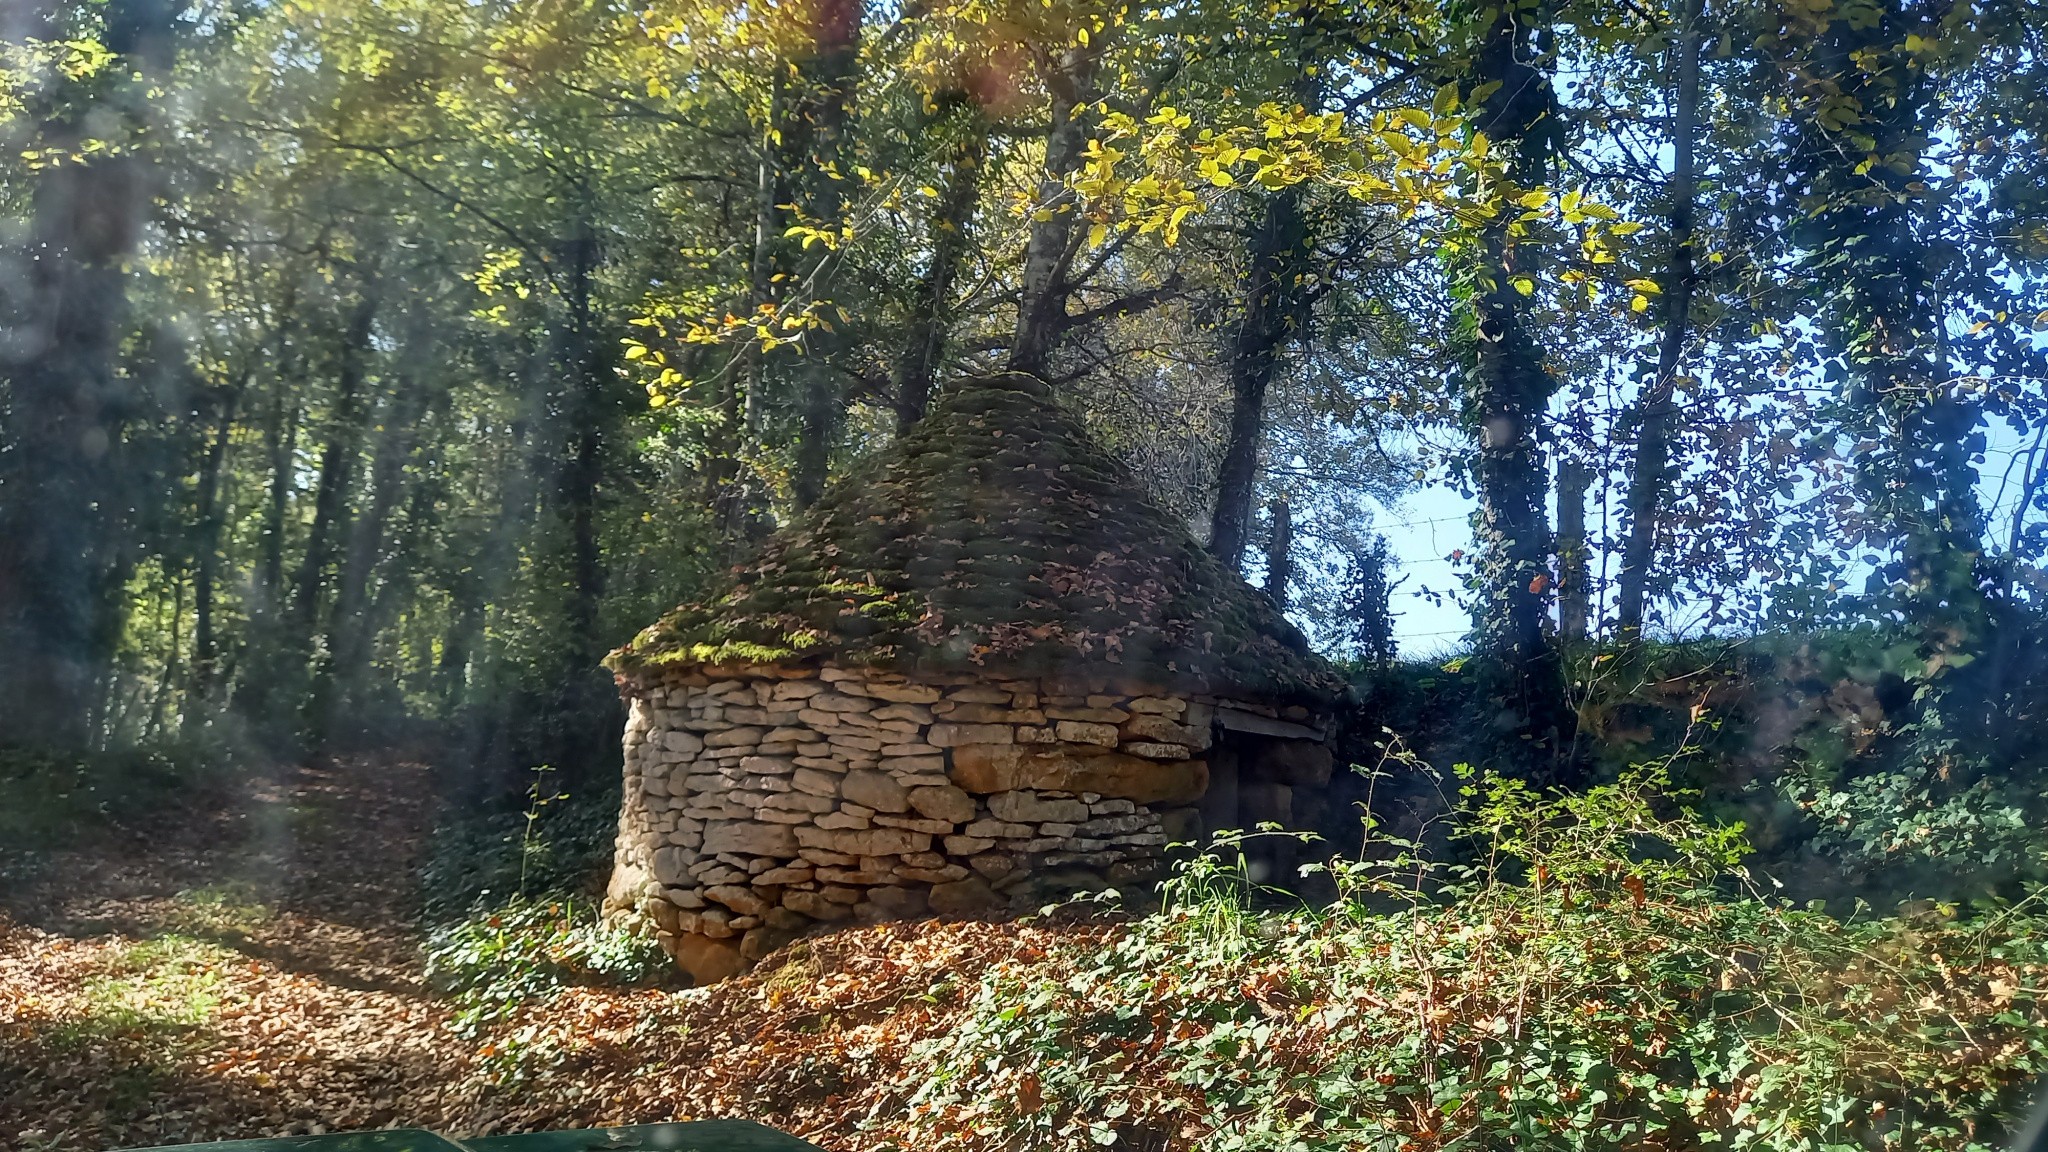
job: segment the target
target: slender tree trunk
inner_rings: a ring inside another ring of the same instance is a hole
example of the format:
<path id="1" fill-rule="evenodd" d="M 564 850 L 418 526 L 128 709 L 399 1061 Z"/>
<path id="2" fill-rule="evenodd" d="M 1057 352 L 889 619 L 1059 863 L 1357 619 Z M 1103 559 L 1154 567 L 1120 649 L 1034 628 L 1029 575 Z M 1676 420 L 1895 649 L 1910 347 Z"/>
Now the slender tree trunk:
<path id="1" fill-rule="evenodd" d="M 1067 275 L 1076 251 L 1079 200 L 1067 182 L 1080 168 L 1090 123 L 1087 103 L 1093 98 L 1102 45 L 1099 39 L 1087 45 L 1069 43 L 1057 49 L 1043 76 L 1050 96 L 1050 123 L 1045 142 L 1045 166 L 1040 176 L 1033 222 L 1028 233 L 1020 277 L 1016 325 L 1007 362 L 1009 370 L 1044 377 L 1058 343 L 1068 328 L 1068 303 L 1072 289 Z"/>
<path id="2" fill-rule="evenodd" d="M 854 100 L 863 0 L 814 0 L 814 53 L 797 71 L 806 88 L 795 117 L 802 128 L 805 154 L 795 168 L 800 206 L 816 227 L 840 228 L 846 215 L 845 182 L 835 175 L 841 167 Z M 819 318 L 829 325 L 806 330 L 804 354 L 799 363 L 801 419 L 792 490 L 799 508 L 813 504 L 823 492 L 832 448 L 838 437 L 844 405 L 836 361 L 846 345 L 845 319 L 828 303 L 833 293 L 830 272 L 836 265 L 835 250 L 820 243 L 815 260 L 805 273 L 813 299 L 823 306 Z"/>
<path id="3" fill-rule="evenodd" d="M 978 110 L 970 114 L 972 123 L 964 126 L 948 166 L 947 184 L 933 215 L 929 262 L 920 280 L 894 381 L 898 433 L 906 432 L 923 418 L 936 381 L 942 351 L 952 320 L 952 290 L 968 250 L 967 231 L 980 195 L 981 179 L 986 160 L 988 126 Z"/>
<path id="4" fill-rule="evenodd" d="M 1578 642 L 1588 638 L 1592 614 L 1591 573 L 1586 523 L 1587 517 L 1586 500 L 1593 477 L 1590 469 L 1567 451 L 1560 455 L 1557 467 L 1557 491 L 1558 635 L 1565 642 Z"/>
<path id="5" fill-rule="evenodd" d="M 372 581 L 383 554 L 390 516 L 401 495 L 404 467 L 411 459 L 424 390 L 412 379 L 400 378 L 390 394 L 371 464 L 367 504 L 351 524 L 347 546 L 340 561 L 334 601 L 327 629 L 327 657 L 316 693 L 324 701 L 317 713 L 323 735 L 336 732 L 341 713 L 353 704 L 375 633 L 366 611 Z"/>
<path id="6" fill-rule="evenodd" d="M 1670 71 L 1673 83 L 1673 171 L 1667 185 L 1667 218 L 1671 241 L 1662 288 L 1664 316 L 1655 372 L 1636 406 L 1637 440 L 1627 496 L 1628 525 L 1617 583 L 1616 624 L 1622 644 L 1631 645 L 1639 640 L 1645 623 L 1649 579 L 1655 563 L 1656 543 L 1664 497 L 1669 485 L 1669 457 L 1675 411 L 1673 400 L 1688 338 L 1696 276 L 1694 264 L 1695 158 L 1700 81 L 1699 72 L 1701 0 L 1683 0 L 1679 27 L 1671 49 Z"/>
<path id="7" fill-rule="evenodd" d="M 287 655 L 284 560 L 287 517 L 294 489 L 299 421 L 299 379 L 296 373 L 290 334 L 294 324 L 295 295 L 288 295 L 280 313 L 270 402 L 264 428 L 264 445 L 269 481 L 261 522 L 258 559 L 249 611 L 245 671 L 238 676 L 233 692 L 234 707 L 244 717 L 265 718 L 272 716 L 273 689 Z"/>
<path id="8" fill-rule="evenodd" d="M 224 514 L 220 494 L 223 467 L 238 405 L 251 369 L 245 368 L 240 380 L 216 397 L 217 413 L 213 438 L 202 464 L 198 488 L 198 530 L 195 542 L 194 589 L 194 639 L 187 721 L 201 719 L 211 701 L 219 669 L 214 604 Z"/>
<path id="9" fill-rule="evenodd" d="M 1267 569 L 1264 592 L 1276 607 L 1284 611 L 1289 607 L 1288 587 L 1293 573 L 1292 555 L 1293 535 L 1290 503 L 1284 498 L 1272 500 L 1269 508 L 1271 523 L 1267 552 Z"/>
<path id="10" fill-rule="evenodd" d="M 1303 281 L 1307 269 L 1308 231 L 1302 210 L 1301 194 L 1297 186 L 1267 197 L 1250 248 L 1243 309 L 1232 345 L 1229 372 L 1232 396 L 1228 438 L 1219 471 L 1217 494 L 1212 516 L 1209 550 L 1229 571 L 1241 573 L 1258 478 L 1258 456 L 1264 433 L 1265 399 L 1284 346 L 1299 333 L 1305 319 Z"/>
<path id="11" fill-rule="evenodd" d="M 569 342 L 564 358 L 573 381 L 571 436 L 563 493 L 571 528 L 571 595 L 567 613 L 576 665 L 594 668 L 603 652 L 597 617 L 606 582 L 598 532 L 598 507 L 602 482 L 605 416 L 604 391 L 609 366 L 599 347 L 593 298 L 593 280 L 600 253 L 589 223 L 579 220 L 568 246 L 569 292 Z"/>
<path id="12" fill-rule="evenodd" d="M 367 287 L 352 311 L 341 341 L 337 377 L 337 391 L 314 493 L 314 513 L 297 579 L 290 626 L 295 640 L 308 643 L 317 625 L 320 602 L 327 583 L 337 537 L 347 516 L 347 499 L 361 443 L 366 406 L 363 394 L 365 363 L 378 301 L 374 289 Z"/>

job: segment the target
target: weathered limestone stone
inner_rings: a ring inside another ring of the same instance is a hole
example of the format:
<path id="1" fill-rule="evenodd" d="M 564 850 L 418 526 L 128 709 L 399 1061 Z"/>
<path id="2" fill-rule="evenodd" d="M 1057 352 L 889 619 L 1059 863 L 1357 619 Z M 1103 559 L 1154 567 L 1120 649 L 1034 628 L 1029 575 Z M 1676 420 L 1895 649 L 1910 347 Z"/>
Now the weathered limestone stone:
<path id="1" fill-rule="evenodd" d="M 1054 727 L 1060 741 L 1115 747 L 1121 736 L 1113 723 L 1095 723 L 1060 719 Z"/>
<path id="2" fill-rule="evenodd" d="M 1187 701 L 1179 699 L 1141 696 L 1129 700 L 1124 706 L 1134 713 L 1146 713 L 1173 716 L 1183 715 L 1187 708 Z"/>
<path id="3" fill-rule="evenodd" d="M 810 767 L 798 767 L 794 771 L 790 781 L 793 788 L 798 791 L 820 797 L 833 797 L 839 794 L 841 780 L 838 776 Z"/>
<path id="4" fill-rule="evenodd" d="M 737 945 L 725 940 L 715 940 L 697 933 L 686 933 L 675 937 L 671 954 L 697 985 L 708 985 L 729 978 L 745 970 L 747 962 Z"/>
<path id="5" fill-rule="evenodd" d="M 759 756 L 748 756 L 741 758 L 739 767 L 743 771 L 751 774 L 771 776 L 781 776 L 790 774 L 796 767 L 791 760 L 779 757 Z"/>
<path id="6" fill-rule="evenodd" d="M 1046 715 L 1056 721 L 1106 723 L 1112 725 L 1123 723 L 1131 718 L 1129 713 L 1119 708 L 1101 707 L 1048 707 L 1044 710 Z"/>
<path id="7" fill-rule="evenodd" d="M 1004 822 L 999 820 L 988 819 L 973 822 L 964 829 L 966 835 L 974 837 L 999 838 L 1027 838 L 1035 835 L 1035 826 L 1029 824 Z"/>
<path id="8" fill-rule="evenodd" d="M 713 732 L 703 738 L 706 748 L 750 747 L 758 745 L 761 737 L 764 733 L 762 729 L 754 727 L 737 727 Z"/>
<path id="9" fill-rule="evenodd" d="M 708 889 L 703 893 L 707 899 L 719 903 L 739 914 L 758 916 L 766 912 L 771 905 L 752 889 L 736 885 L 720 885 Z"/>
<path id="10" fill-rule="evenodd" d="M 1036 823 L 1048 821 L 1063 821 L 1077 823 L 1088 819 L 1087 806 L 1076 800 L 1047 799 L 1027 790 L 996 793 L 988 798 L 990 811 L 1000 820 L 1017 823 Z"/>
<path id="11" fill-rule="evenodd" d="M 852 917 L 852 909 L 845 904 L 832 901 L 820 893 L 801 891 L 793 891 L 783 894 L 784 906 L 813 919 L 824 921 L 843 921 Z"/>
<path id="12" fill-rule="evenodd" d="M 831 830 L 866 829 L 872 827 L 872 818 L 843 810 L 822 815 L 811 821 L 816 827 Z"/>
<path id="13" fill-rule="evenodd" d="M 798 827 L 794 836 L 805 847 L 818 848 L 859 856 L 881 856 L 923 851 L 929 848 L 931 835 L 903 830 L 882 828 L 863 830 L 834 830 Z"/>
<path id="14" fill-rule="evenodd" d="M 1191 754 L 1190 748 L 1183 744 L 1135 741 L 1123 744 L 1120 750 L 1128 754 L 1150 759 L 1178 761 L 1188 759 Z"/>
<path id="15" fill-rule="evenodd" d="M 866 693 L 878 699 L 899 703 L 918 704 L 931 704 L 942 698 L 942 693 L 937 688 L 912 684 L 889 684 L 870 681 L 866 686 Z"/>
<path id="16" fill-rule="evenodd" d="M 871 701 L 835 692 L 829 691 L 813 695 L 808 702 L 810 708 L 829 712 L 862 713 L 869 712 L 874 707 Z"/>
<path id="17" fill-rule="evenodd" d="M 841 783 L 840 792 L 848 800 L 879 812 L 902 813 L 910 810 L 909 792 L 888 774 L 871 770 L 857 770 L 849 773 Z"/>
<path id="18" fill-rule="evenodd" d="M 1011 726 L 995 724 L 969 724 L 933 723 L 926 733 L 926 741 L 935 747 L 950 748 L 970 745 L 1007 744 L 1014 742 L 1014 730 Z"/>
<path id="19" fill-rule="evenodd" d="M 921 814 L 932 819 L 957 824 L 973 821 L 976 811 L 976 803 L 972 797 L 958 787 L 947 785 L 917 787 L 909 790 L 907 797 L 909 806 Z"/>
<path id="20" fill-rule="evenodd" d="M 1029 746 L 972 746 L 953 750 L 952 782 L 970 793 L 985 794 L 1029 788 L 1073 792 L 1095 792 L 1143 803 L 1188 803 L 1198 799 L 1207 788 L 1208 773 L 1205 761 L 1163 762 L 1112 752 L 1083 756 L 1071 756 L 1058 748 L 1038 751 Z"/>
<path id="21" fill-rule="evenodd" d="M 799 842 L 789 827 L 748 822 L 721 822 L 706 826 L 703 849 L 706 853 L 733 852 L 746 854 L 787 857 L 795 854 Z"/>
<path id="22" fill-rule="evenodd" d="M 902 721 L 917 725 L 930 724 L 934 718 L 932 709 L 921 705 L 897 703 L 884 706 L 875 710 L 872 714 L 877 721 Z"/>
<path id="23" fill-rule="evenodd" d="M 980 686 L 966 686 L 947 692 L 944 697 L 951 701 L 986 704 L 1009 704 L 1012 699 L 1012 693 L 999 688 Z"/>
<path id="24" fill-rule="evenodd" d="M 997 841 L 993 839 L 964 835 L 948 835 L 943 842 L 947 855 L 966 857 L 973 856 L 993 848 Z"/>

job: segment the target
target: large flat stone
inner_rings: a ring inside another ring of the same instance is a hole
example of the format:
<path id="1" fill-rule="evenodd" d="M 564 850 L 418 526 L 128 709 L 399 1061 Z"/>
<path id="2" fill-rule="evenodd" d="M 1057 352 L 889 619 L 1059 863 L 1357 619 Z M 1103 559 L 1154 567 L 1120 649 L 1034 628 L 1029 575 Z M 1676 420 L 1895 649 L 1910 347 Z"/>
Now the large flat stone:
<path id="1" fill-rule="evenodd" d="M 1191 803 L 1199 799 L 1208 786 L 1208 764 L 1200 760 L 1160 761 L 1110 752 L 1076 757 L 1061 749 L 1016 745 L 956 747 L 951 775 L 954 784 L 970 793 L 987 794 L 1024 789 L 1095 793 L 1142 803 Z"/>
<path id="2" fill-rule="evenodd" d="M 670 951 L 679 966 L 689 973 L 694 983 L 701 986 L 716 983 L 744 972 L 748 965 L 737 942 L 727 939 L 714 939 L 692 932 L 674 936 Z"/>
<path id="3" fill-rule="evenodd" d="M 884 772 L 863 769 L 849 772 L 841 783 L 840 793 L 845 799 L 880 812 L 901 813 L 908 811 L 911 805 L 909 792 L 892 777 Z"/>
<path id="4" fill-rule="evenodd" d="M 976 812 L 975 800 L 967 793 L 954 785 L 915 787 L 908 792 L 909 806 L 928 818 L 959 824 L 973 820 Z"/>
<path id="5" fill-rule="evenodd" d="M 977 745 L 1007 745 L 1013 743 L 1015 736 L 1014 729 L 1010 725 L 934 723 L 926 734 L 927 743 L 939 747 L 957 747 Z"/>
<path id="6" fill-rule="evenodd" d="M 1034 824 L 1053 821 L 1079 823 L 1088 819 L 1087 806 L 1078 800 L 1045 798 L 1029 791 L 1012 791 L 995 794 L 989 797 L 990 810 L 998 819 L 1009 822 Z"/>
<path id="7" fill-rule="evenodd" d="M 932 839 L 930 834 L 885 828 L 858 830 L 849 829 L 835 830 L 812 827 L 799 827 L 794 830 L 795 839 L 805 847 L 863 857 L 889 856 L 929 850 Z"/>
<path id="8" fill-rule="evenodd" d="M 705 830 L 702 852 L 706 855 L 725 853 L 754 856 L 785 857 L 794 856 L 799 842 L 789 826 L 740 821 L 727 821 L 709 824 Z"/>

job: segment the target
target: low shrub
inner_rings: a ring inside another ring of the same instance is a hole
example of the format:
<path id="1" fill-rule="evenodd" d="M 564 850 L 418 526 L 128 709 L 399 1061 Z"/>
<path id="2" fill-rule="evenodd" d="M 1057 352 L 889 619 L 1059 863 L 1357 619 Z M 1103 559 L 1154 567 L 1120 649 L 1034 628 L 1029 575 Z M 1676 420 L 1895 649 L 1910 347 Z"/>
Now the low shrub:
<path id="1" fill-rule="evenodd" d="M 1137 921 L 1113 943 L 983 972 L 961 1026 L 918 1047 L 903 1080 L 912 1113 L 904 1146 L 931 1149 L 1421 1150 L 1510 1146 L 1520 1149 L 1993 1149 L 2023 1110 L 2048 1046 L 2048 1012 L 2039 1000 L 2048 972 L 2048 904 L 2037 898 L 1968 913 L 1938 907 L 1905 917 L 1833 916 L 1766 895 L 1745 871 L 1739 828 L 1709 825 L 1672 805 L 1662 772 L 1639 770 L 1577 796 L 1541 797 L 1510 781 L 1468 782 L 1456 862 L 1425 859 L 1412 844 L 1376 840 L 1367 859 L 1331 864 L 1342 896 L 1319 914 L 1256 912 L 1237 860 L 1211 855 L 1184 864 L 1160 913 Z"/>
<path id="2" fill-rule="evenodd" d="M 541 1041 L 544 1029 L 509 1027 L 527 1007 L 542 1004 L 563 988 L 579 985 L 659 986 L 673 979 L 678 970 L 652 939 L 604 923 L 590 906 L 571 901 L 517 899 L 432 931 L 424 947 L 427 981 L 457 1005 L 452 1027 L 465 1039 L 488 1041 L 482 1053 L 491 1072 L 500 1080 L 520 1080 L 555 1055 L 553 1045 Z"/>

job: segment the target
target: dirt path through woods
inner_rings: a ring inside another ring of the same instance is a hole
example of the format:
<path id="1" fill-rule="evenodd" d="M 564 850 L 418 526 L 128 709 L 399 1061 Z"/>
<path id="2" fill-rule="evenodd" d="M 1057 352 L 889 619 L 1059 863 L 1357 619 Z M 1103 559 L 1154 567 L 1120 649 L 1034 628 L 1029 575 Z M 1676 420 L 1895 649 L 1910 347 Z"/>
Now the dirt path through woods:
<path id="1" fill-rule="evenodd" d="M 435 812 L 427 771 L 415 763 L 369 761 L 285 768 L 203 817 L 180 812 L 116 840 L 35 859 L 0 891 L 0 1147 L 69 1150 L 442 1121 L 474 1106 L 461 1096 L 469 1054 L 444 1028 L 445 1010 L 420 983 L 414 868 Z"/>
<path id="2" fill-rule="evenodd" d="M 914 1043 L 953 1027 L 975 974 L 1001 964 L 1030 964 L 1061 943 L 1090 947 L 1110 928 L 926 923 L 853 928 L 792 945 L 747 976 L 712 988 L 674 991 L 574 988 L 532 1003 L 488 1037 L 466 1041 L 450 1030 L 451 1010 L 421 983 L 416 871 L 434 816 L 427 770 L 412 763 L 357 762 L 289 769 L 204 821 L 168 816 L 147 838 L 64 853 L 0 886 L 0 1149 L 63 1152 L 388 1126 L 421 1126 L 460 1135 L 734 1116 L 769 1122 L 836 1152 L 884 1147 L 918 1080 L 906 1059 Z"/>

